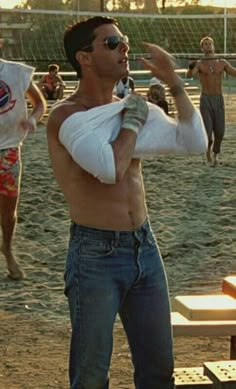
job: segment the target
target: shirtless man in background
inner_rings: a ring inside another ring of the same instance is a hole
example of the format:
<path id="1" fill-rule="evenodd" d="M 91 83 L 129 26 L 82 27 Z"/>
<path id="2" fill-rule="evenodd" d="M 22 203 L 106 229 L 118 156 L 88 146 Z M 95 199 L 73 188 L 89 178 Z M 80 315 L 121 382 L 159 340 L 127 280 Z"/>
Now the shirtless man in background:
<path id="1" fill-rule="evenodd" d="M 69 366 L 70 388 L 105 389 L 109 387 L 109 369 L 112 350 L 112 333 L 117 314 L 119 313 L 130 345 L 134 367 L 134 383 L 140 389 L 174 389 L 172 338 L 169 297 L 165 270 L 156 240 L 151 228 L 145 198 L 141 161 L 133 156 L 137 137 L 148 117 L 148 104 L 142 97 L 132 94 L 121 100 L 112 95 L 116 82 L 129 73 L 128 55 L 129 47 L 128 37 L 122 34 L 115 19 L 97 16 L 77 23 L 67 29 L 64 38 L 64 45 L 67 56 L 80 80 L 78 89 L 68 98 L 56 104 L 48 119 L 47 132 L 49 152 L 54 174 L 69 206 L 71 222 L 70 236 L 65 275 L 65 291 L 69 305 L 72 329 Z M 142 59 L 144 67 L 169 86 L 178 110 L 179 121 L 170 118 L 159 108 L 155 107 L 161 116 L 167 137 L 167 148 L 173 150 L 177 148 L 176 139 L 180 140 L 187 153 L 191 148 L 185 138 L 192 140 L 195 135 L 192 148 L 200 141 L 202 153 L 206 151 L 206 136 L 200 113 L 196 110 L 184 89 L 182 81 L 176 73 L 170 55 L 156 45 L 145 44 L 154 62 Z M 121 127 L 117 128 L 117 136 L 109 142 L 109 129 L 101 125 L 97 131 L 92 132 L 87 121 L 86 131 L 80 133 L 81 121 L 77 116 L 123 102 L 125 107 L 121 119 Z M 64 144 L 62 138 L 62 127 L 68 131 Z M 73 141 L 67 144 L 72 135 Z M 156 126 L 160 123 L 157 117 Z"/>
<path id="2" fill-rule="evenodd" d="M 215 48 L 213 39 L 207 36 L 201 39 L 200 44 L 201 51 L 203 52 L 205 58 L 201 59 L 196 62 L 190 62 L 187 77 L 192 77 L 198 74 L 199 79 L 201 86 L 200 109 L 208 136 L 208 146 L 206 156 L 208 162 L 216 166 L 218 162 L 221 149 L 221 145 L 225 131 L 225 114 L 224 101 L 222 89 L 222 81 L 224 72 L 235 78 L 236 76 L 236 68 L 232 67 L 226 59 L 220 59 L 214 58 L 215 54 Z"/>

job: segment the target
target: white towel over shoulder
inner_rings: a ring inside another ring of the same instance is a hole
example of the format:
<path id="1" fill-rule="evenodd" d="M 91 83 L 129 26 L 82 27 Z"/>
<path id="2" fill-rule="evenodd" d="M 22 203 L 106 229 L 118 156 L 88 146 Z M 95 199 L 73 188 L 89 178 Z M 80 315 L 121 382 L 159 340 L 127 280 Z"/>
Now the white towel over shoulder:
<path id="1" fill-rule="evenodd" d="M 59 130 L 59 140 L 66 148 L 76 162 L 84 169 L 95 176 L 102 182 L 111 184 L 115 183 L 115 165 L 113 151 L 112 147 L 110 143 L 115 140 L 120 130 L 122 123 L 122 111 L 124 108 L 124 99 L 119 101 L 90 109 L 90 110 L 72 114 L 63 122 Z M 196 108 L 191 120 L 185 122 L 171 118 L 165 114 L 161 108 L 148 102 L 149 107 L 149 111 L 147 120 L 138 135 L 134 154 L 134 158 L 152 159 L 161 154 L 166 153 L 201 153 L 206 151 L 207 143 L 207 137 L 203 122 L 199 111 Z"/>

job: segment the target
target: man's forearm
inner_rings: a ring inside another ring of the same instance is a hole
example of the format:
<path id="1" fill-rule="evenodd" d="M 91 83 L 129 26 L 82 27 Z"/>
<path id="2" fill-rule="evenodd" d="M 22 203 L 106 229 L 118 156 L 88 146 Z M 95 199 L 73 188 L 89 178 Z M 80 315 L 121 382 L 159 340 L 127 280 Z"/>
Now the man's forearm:
<path id="1" fill-rule="evenodd" d="M 170 87 L 170 92 L 173 97 L 176 107 L 178 114 L 179 119 L 185 121 L 189 120 L 192 116 L 194 111 L 194 106 L 191 100 L 187 94 L 184 88 L 184 85 L 182 80 L 178 80 L 177 82 Z"/>

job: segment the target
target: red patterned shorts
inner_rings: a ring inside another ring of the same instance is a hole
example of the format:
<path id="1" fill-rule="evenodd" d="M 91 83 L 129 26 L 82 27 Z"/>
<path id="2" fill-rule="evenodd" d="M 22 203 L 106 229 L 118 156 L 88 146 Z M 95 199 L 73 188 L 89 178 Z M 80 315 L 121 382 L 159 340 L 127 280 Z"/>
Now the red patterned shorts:
<path id="1" fill-rule="evenodd" d="M 16 197 L 18 194 L 18 186 L 20 170 L 20 164 L 19 160 L 20 156 L 20 150 L 17 148 L 10 148 L 8 149 L 0 150 L 0 194 L 7 195 L 7 196 Z"/>

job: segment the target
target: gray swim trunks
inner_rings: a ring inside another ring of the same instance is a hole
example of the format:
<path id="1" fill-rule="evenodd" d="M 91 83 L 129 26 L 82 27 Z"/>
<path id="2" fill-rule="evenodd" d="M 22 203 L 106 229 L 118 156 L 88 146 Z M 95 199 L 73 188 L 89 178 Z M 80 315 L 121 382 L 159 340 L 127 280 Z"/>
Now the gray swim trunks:
<path id="1" fill-rule="evenodd" d="M 214 135 L 214 143 L 218 144 L 216 152 L 220 152 L 220 144 L 223 138 L 225 131 L 225 114 L 224 99 L 222 95 L 210 95 L 202 94 L 200 98 L 200 110 L 204 123 L 210 144 L 213 142 L 212 136 Z"/>

